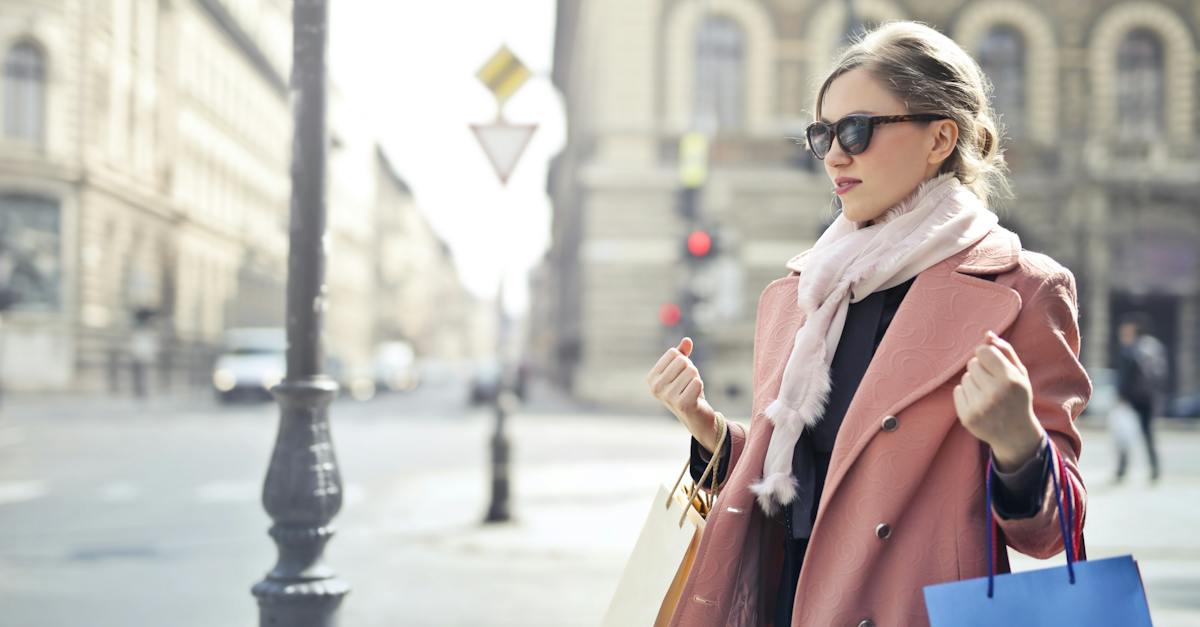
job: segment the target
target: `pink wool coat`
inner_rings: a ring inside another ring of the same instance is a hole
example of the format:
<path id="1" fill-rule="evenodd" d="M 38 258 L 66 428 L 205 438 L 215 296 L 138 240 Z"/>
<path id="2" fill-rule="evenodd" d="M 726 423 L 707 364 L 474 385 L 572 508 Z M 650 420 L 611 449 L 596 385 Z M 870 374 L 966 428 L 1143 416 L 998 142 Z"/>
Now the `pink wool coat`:
<path id="1" fill-rule="evenodd" d="M 1087 498 L 1077 467 L 1081 439 L 1073 423 L 1091 396 L 1091 383 L 1080 363 L 1075 282 L 1072 273 L 1045 255 L 1022 250 L 1017 236 L 998 226 L 978 244 L 919 273 L 871 361 L 841 424 L 794 601 L 792 627 L 908 627 L 928 625 L 922 590 L 928 584 L 986 576 L 985 475 L 989 450 L 959 423 L 951 394 L 988 329 L 1011 342 L 1030 374 L 1034 412 L 1063 458 L 1076 495 L 1076 526 L 1081 526 Z M 783 556 L 783 528 L 763 514 L 749 488 L 760 476 L 773 425 L 759 413 L 775 399 L 801 316 L 797 303 L 797 275 L 773 281 L 763 292 L 758 306 L 754 356 L 754 412 L 749 428 L 731 422 L 731 468 L 717 500 L 671 624 L 682 627 L 761 626 L 771 619 Z M 1048 481 L 1041 509 L 1032 519 L 998 520 L 1002 540 L 1019 552 L 1043 559 L 1063 550 L 1052 483 Z M 1000 568 L 1008 570 L 1002 550 Z"/>

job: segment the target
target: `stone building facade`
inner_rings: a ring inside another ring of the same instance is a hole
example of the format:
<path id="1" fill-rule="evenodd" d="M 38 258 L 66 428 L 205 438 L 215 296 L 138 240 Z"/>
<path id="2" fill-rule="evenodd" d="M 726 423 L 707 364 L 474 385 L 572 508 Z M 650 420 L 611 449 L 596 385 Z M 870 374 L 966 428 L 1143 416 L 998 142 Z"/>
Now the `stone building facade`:
<path id="1" fill-rule="evenodd" d="M 495 327 L 492 305 L 470 293 L 460 281 L 450 248 L 433 230 L 408 186 L 382 151 L 377 149 L 375 166 L 378 183 L 375 246 L 377 299 L 375 328 L 378 341 L 403 340 L 411 343 L 416 353 L 424 358 L 452 362 L 482 358 L 493 351 Z"/>
<path id="2" fill-rule="evenodd" d="M 0 384 L 10 390 L 129 390 L 129 364 L 139 351 L 135 337 L 152 337 L 152 391 L 209 384 L 211 362 L 228 327 L 282 325 L 284 321 L 292 125 L 287 82 L 291 63 L 291 3 L 287 0 L 0 0 L 0 118 L 0 300 L 11 301 L 0 327 Z M 330 100 L 328 313 L 326 321 L 327 346 L 346 369 L 367 370 L 377 336 L 378 276 L 376 220 L 382 210 L 378 195 L 390 193 L 399 179 L 379 176 L 379 147 L 359 117 L 334 89 Z M 437 276 L 453 288 L 460 285 L 451 260 L 442 255 Z M 411 231 L 421 247 L 436 239 L 428 229 Z"/>
<path id="3" fill-rule="evenodd" d="M 733 292 L 742 305 L 699 324 L 708 395 L 730 415 L 749 411 L 751 342 L 757 296 L 770 281 L 785 274 L 784 261 L 812 244 L 832 217 L 830 185 L 822 169 L 794 140 L 812 118 L 812 97 L 852 22 L 865 26 L 895 19 L 917 19 L 946 32 L 977 58 L 995 85 L 993 100 L 1002 117 L 1015 198 L 996 206 L 1003 223 L 1020 235 L 1026 248 L 1046 252 L 1071 269 L 1078 279 L 1085 364 L 1096 374 L 1113 363 L 1116 318 L 1133 309 L 1147 310 L 1170 350 L 1172 393 L 1200 392 L 1200 150 L 1198 92 L 1200 3 L 1193 0 L 1071 2 L 887 0 L 560 0 L 553 75 L 568 111 L 568 144 L 554 162 L 547 184 L 554 204 L 553 244 L 537 277 L 533 349 L 541 365 L 578 396 L 594 401 L 653 407 L 643 381 L 647 369 L 678 334 L 659 323 L 659 306 L 677 300 L 685 273 L 680 253 L 687 223 L 679 212 L 679 137 L 697 129 L 710 135 L 709 176 L 700 194 L 701 219 L 719 235 L 720 255 L 741 270 L 721 289 Z"/>
<path id="4" fill-rule="evenodd" d="M 5 219 L 3 238 L 9 262 L 18 268 L 8 277 L 17 301 L 4 317 L 3 379 L 13 389 L 121 388 L 124 384 L 131 332 L 138 326 L 150 326 L 158 340 L 159 385 L 201 383 L 219 335 L 228 322 L 257 320 L 281 313 L 279 303 L 251 301 L 264 291 L 249 289 L 241 311 L 233 311 L 240 284 L 271 287 L 281 285 L 280 261 L 287 248 L 280 220 L 287 206 L 290 123 L 285 79 L 290 62 L 290 6 L 284 1 L 245 2 L 128 0 L 28 2 L 8 0 L 0 4 L 0 54 L 4 55 L 3 113 L 6 123 L 0 154 L 0 213 Z"/>

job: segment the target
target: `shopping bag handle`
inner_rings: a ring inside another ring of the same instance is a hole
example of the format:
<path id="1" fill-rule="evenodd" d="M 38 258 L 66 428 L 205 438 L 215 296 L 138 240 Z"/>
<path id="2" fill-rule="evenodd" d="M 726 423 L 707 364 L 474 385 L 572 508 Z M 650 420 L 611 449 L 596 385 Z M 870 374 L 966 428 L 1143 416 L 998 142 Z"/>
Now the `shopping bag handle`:
<path id="1" fill-rule="evenodd" d="M 727 422 L 721 412 L 716 412 L 716 420 L 718 431 L 718 440 L 708 464 L 700 479 L 694 485 L 687 495 L 687 507 L 684 508 L 680 518 L 679 524 L 681 528 L 688 512 L 688 506 L 690 508 L 703 482 L 711 476 L 712 484 L 711 494 L 717 492 L 717 469 L 725 441 L 728 435 L 728 429 Z M 675 494 L 691 466 L 690 458 L 685 464 L 679 476 L 668 494 L 665 506 L 668 510 Z"/>
<path id="2" fill-rule="evenodd" d="M 1066 466 L 1049 437 L 1045 435 L 1045 450 L 1052 464 L 1050 475 L 1054 485 L 1054 491 L 1059 517 L 1059 524 L 1066 556 L 1069 581 L 1071 585 L 1075 584 L 1074 564 L 1076 557 L 1074 535 L 1069 528 L 1074 528 L 1074 506 L 1073 487 L 1066 475 Z M 995 528 L 997 524 L 994 519 L 993 510 L 993 471 L 992 462 L 989 456 L 986 478 L 986 511 L 985 518 L 989 523 L 987 527 L 988 562 L 988 597 L 992 599 L 994 592 L 995 562 L 997 554 L 997 549 Z M 1067 494 L 1065 515 L 1062 495 L 1064 490 Z M 1061 476 L 1061 490 L 1059 476 Z M 1080 539 L 1082 545 L 1082 533 Z"/>

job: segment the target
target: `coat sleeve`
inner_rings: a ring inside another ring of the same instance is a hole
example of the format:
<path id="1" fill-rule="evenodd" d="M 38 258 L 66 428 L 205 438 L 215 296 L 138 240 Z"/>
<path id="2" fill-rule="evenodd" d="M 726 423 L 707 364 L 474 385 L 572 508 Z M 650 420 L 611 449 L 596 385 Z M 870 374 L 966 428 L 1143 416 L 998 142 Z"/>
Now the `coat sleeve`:
<path id="1" fill-rule="evenodd" d="M 740 457 L 746 441 L 746 429 L 743 425 L 731 421 L 727 421 L 728 436 L 723 447 L 717 467 L 717 474 L 718 488 L 723 485 L 731 470 Z M 711 458 L 711 452 L 704 448 L 696 439 L 691 438 L 690 473 L 693 481 L 699 481 Z M 705 480 L 705 489 L 710 485 L 709 480 Z"/>
<path id="2" fill-rule="evenodd" d="M 1077 321 L 1077 301 L 1074 277 L 1069 270 L 1059 267 L 1035 291 L 1006 335 L 1028 371 L 1033 395 L 1033 410 L 1051 441 L 1057 455 L 1061 456 L 1073 499 L 1073 519 L 1068 527 L 1073 535 L 1081 535 L 1086 511 L 1086 492 L 1078 467 L 1081 439 L 1073 423 L 1091 397 L 1092 384 L 1079 360 L 1080 339 Z M 1006 519 L 993 510 L 993 516 L 1007 540 L 1007 544 L 1022 553 L 1040 559 L 1048 558 L 1064 550 L 1053 481 L 1046 481 L 1039 509 L 1032 517 Z M 1067 490 L 1060 476 L 1060 488 L 1065 496 Z M 1057 473 L 1056 464 L 1052 464 L 1051 472 Z"/>
<path id="3" fill-rule="evenodd" d="M 1037 454 L 1021 467 L 1011 472 L 1000 471 L 993 454 L 991 459 L 992 473 L 994 480 L 992 493 L 994 510 L 1003 519 L 1026 518 L 1036 515 L 1041 509 L 1045 486 L 1048 481 L 1051 468 L 1051 460 L 1044 447 L 1039 447 Z"/>

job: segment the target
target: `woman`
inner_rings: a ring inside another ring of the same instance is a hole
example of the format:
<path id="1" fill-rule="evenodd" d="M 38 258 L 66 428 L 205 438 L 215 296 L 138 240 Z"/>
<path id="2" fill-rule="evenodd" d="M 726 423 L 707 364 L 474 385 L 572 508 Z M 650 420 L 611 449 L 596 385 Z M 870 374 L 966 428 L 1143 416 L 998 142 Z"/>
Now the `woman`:
<path id="1" fill-rule="evenodd" d="M 1050 473 L 1054 455 L 1062 456 L 1076 497 L 1073 531 L 1081 534 L 1086 495 L 1076 467 L 1081 441 L 1073 423 L 1091 395 L 1091 383 L 1080 364 L 1075 287 L 1073 274 L 1045 255 L 1022 250 L 1016 235 L 998 225 L 986 202 L 1005 185 L 997 129 L 980 68 L 957 44 L 927 26 L 905 21 L 881 26 L 843 53 L 816 96 L 816 120 L 807 131 L 808 148 L 824 163 L 842 211 L 813 247 L 788 261 L 789 275 L 766 286 L 759 303 L 755 338 L 753 415 L 748 428 L 730 421 L 718 462 L 719 494 L 672 625 L 912 626 L 928 624 L 923 598 L 924 585 L 986 575 L 985 472 L 995 472 L 993 520 L 1007 546 L 1042 559 L 1063 550 Z M 724 417 L 705 400 L 702 377 L 690 360 L 690 338 L 663 354 L 646 379 L 651 390 L 692 432 L 693 476 L 710 460 Z M 999 569 L 1008 571 L 1002 549 Z"/>

